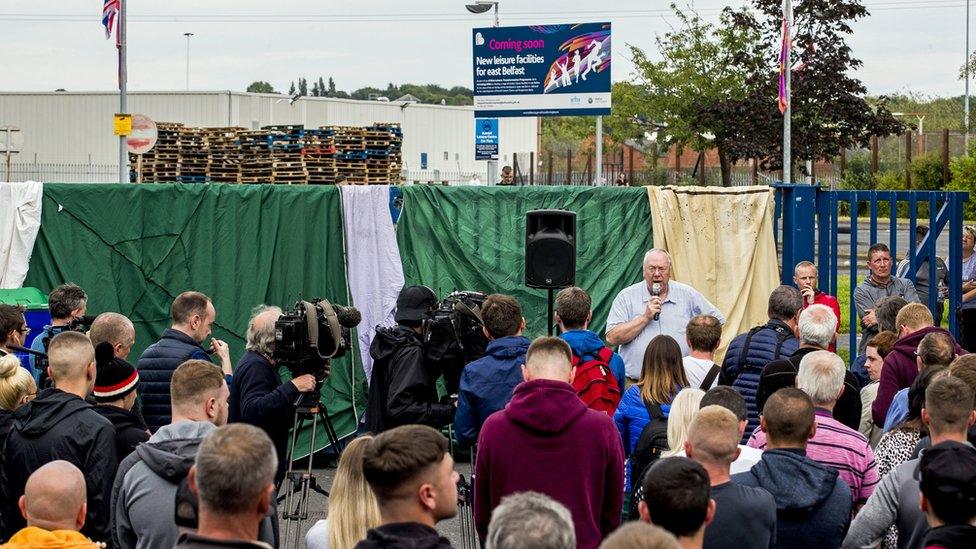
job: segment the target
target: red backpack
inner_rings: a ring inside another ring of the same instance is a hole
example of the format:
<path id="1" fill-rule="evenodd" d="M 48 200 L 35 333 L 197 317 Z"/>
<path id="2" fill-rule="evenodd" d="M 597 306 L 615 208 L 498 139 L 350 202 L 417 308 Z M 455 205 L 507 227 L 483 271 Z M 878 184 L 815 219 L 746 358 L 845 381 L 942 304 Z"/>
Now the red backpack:
<path id="1" fill-rule="evenodd" d="M 612 418 L 621 398 L 622 392 L 614 375 L 609 365 L 613 352 L 610 348 L 604 347 L 588 360 L 582 361 L 580 357 L 574 354 L 573 361 L 576 371 L 572 384 L 579 397 L 589 408 L 606 413 Z"/>

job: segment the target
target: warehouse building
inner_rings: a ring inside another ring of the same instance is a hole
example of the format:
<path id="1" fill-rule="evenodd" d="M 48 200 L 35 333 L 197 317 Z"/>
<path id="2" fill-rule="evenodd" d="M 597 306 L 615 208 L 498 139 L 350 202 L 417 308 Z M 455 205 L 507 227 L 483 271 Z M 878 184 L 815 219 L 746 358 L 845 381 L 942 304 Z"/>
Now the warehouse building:
<path id="1" fill-rule="evenodd" d="M 474 160 L 475 121 L 472 107 L 421 104 L 409 101 L 367 101 L 313 97 L 302 97 L 294 101 L 287 95 L 224 91 L 129 92 L 127 112 L 144 114 L 159 122 L 178 122 L 189 126 L 258 128 L 268 125 L 300 124 L 309 127 L 328 125 L 366 126 L 375 123 L 400 123 L 403 131 L 402 160 L 406 180 L 466 182 L 475 174 L 484 182 L 487 176 L 487 162 Z M 19 152 L 11 158 L 11 180 L 37 180 L 53 182 L 97 182 L 118 180 L 118 138 L 113 135 L 113 116 L 119 109 L 119 94 L 111 92 L 0 92 L 0 128 L 13 127 L 21 130 L 16 140 Z M 499 137 L 500 164 L 512 164 L 516 154 L 523 170 L 528 171 L 528 157 L 538 148 L 538 123 L 536 118 L 505 118 L 500 120 Z M 0 180 L 6 173 L 0 169 Z"/>

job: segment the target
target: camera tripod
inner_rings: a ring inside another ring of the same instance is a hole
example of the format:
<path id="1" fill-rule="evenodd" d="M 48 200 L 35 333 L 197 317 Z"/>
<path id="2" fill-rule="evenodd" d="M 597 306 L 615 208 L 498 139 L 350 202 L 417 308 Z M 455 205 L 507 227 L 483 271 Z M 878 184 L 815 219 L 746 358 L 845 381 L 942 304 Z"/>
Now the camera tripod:
<path id="1" fill-rule="evenodd" d="M 280 536 L 281 547 L 289 547 L 288 541 L 293 538 L 295 548 L 301 547 L 301 522 L 308 519 L 308 500 L 310 491 L 314 491 L 328 498 L 330 493 L 318 484 L 316 476 L 312 473 L 317 430 L 320 419 L 329 439 L 329 446 L 337 457 L 342 449 L 340 441 L 325 406 L 320 401 L 320 386 L 314 392 L 300 394 L 295 404 L 296 407 L 288 453 L 288 468 L 283 482 L 287 485 L 284 497 L 284 508 L 281 516 L 285 523 Z M 307 467 L 301 471 L 295 468 L 295 449 L 299 433 L 307 420 L 311 422 L 310 448 Z"/>

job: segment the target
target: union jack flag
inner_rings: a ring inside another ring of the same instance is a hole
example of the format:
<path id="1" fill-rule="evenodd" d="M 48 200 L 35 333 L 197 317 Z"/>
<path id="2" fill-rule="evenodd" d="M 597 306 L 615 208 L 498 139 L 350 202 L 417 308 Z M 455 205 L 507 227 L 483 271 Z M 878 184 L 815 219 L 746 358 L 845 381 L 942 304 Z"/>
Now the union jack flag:
<path id="1" fill-rule="evenodd" d="M 102 16 L 102 23 L 105 28 L 106 39 L 110 38 L 113 32 L 115 32 L 116 38 L 116 44 L 119 45 L 121 39 L 116 22 L 116 18 L 121 9 L 121 0 L 104 0 Z"/>

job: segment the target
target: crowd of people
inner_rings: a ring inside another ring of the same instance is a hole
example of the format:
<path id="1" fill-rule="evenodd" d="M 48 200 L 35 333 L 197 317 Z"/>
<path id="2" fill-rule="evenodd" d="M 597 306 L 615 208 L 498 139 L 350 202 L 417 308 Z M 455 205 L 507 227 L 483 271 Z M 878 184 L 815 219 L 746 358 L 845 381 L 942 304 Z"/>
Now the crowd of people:
<path id="1" fill-rule="evenodd" d="M 698 290 L 671 279 L 671 258 L 665 250 L 650 250 L 643 259 L 643 280 L 622 290 L 613 301 L 603 337 L 592 330 L 592 298 L 583 287 L 563 288 L 555 298 L 554 319 L 560 335 L 530 339 L 518 299 L 492 293 L 479 308 L 487 345 L 484 355 L 463 367 L 456 396 L 438 391 L 441 365 L 425 356 L 426 321 L 439 303 L 425 286 L 405 286 L 398 297 L 394 326 L 379 328 L 369 350 L 374 360 L 361 436 L 350 441 L 340 455 L 325 519 L 313 525 L 304 538 L 309 548 L 451 547 L 436 525 L 459 513 L 459 484 L 450 437 L 472 453 L 473 530 L 486 548 L 732 548 L 807 547 L 960 548 L 976 547 L 976 362 L 921 302 L 912 281 L 891 275 L 892 261 L 885 245 L 874 245 L 867 256 L 870 275 L 854 291 L 862 338 L 860 368 L 849 368 L 835 352 L 840 316 L 837 299 L 818 290 L 816 265 L 797 264 L 793 286 L 777 286 L 769 296 L 766 322 L 732 338 L 721 362 L 717 362 L 725 318 Z M 227 343 L 210 337 L 216 305 L 202 292 L 183 292 L 172 301 L 170 327 L 131 364 L 136 329 L 128 318 L 112 311 L 97 315 L 86 335 L 69 327 L 87 312 L 87 294 L 68 283 L 50 292 L 51 324 L 33 346 L 37 358 L 23 365 L 15 355 L 29 334 L 22 308 L 0 304 L 0 537 L 7 547 L 203 548 L 280 546 L 277 495 L 289 463 L 287 448 L 296 400 L 320 382 L 311 374 L 283 381 L 274 358 L 276 307 L 258 306 L 246 327 L 246 351 L 234 366 Z"/>

